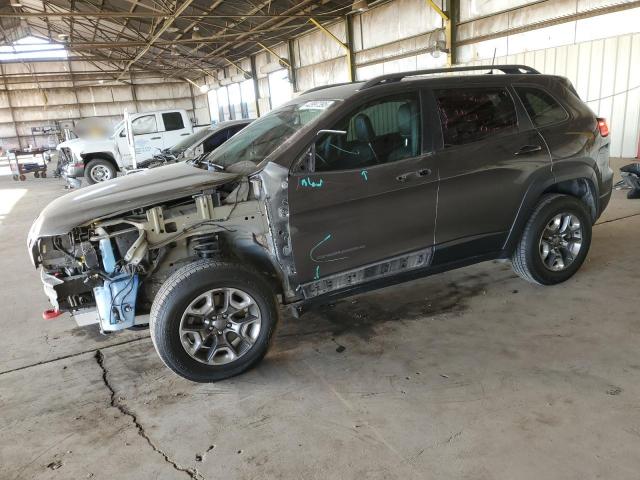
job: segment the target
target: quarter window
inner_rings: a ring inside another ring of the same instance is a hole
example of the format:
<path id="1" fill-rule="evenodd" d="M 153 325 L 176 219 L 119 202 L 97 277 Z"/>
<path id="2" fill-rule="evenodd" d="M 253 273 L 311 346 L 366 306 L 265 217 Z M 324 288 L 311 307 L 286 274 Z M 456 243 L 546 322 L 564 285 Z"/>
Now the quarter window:
<path id="1" fill-rule="evenodd" d="M 133 135 L 140 135 L 144 134 L 157 133 L 157 128 L 156 119 L 155 115 L 146 115 L 135 119 L 131 122 Z"/>
<path id="2" fill-rule="evenodd" d="M 505 88 L 490 88 L 442 89 L 434 91 L 439 111 L 445 148 L 447 147 L 466 144 L 478 141 L 491 136 L 502 135 L 515 132 L 517 128 L 517 117 L 513 100 Z"/>
<path id="3" fill-rule="evenodd" d="M 184 128 L 184 124 L 181 112 L 170 112 L 162 114 L 163 122 L 165 127 L 165 131 L 179 130 Z"/>
<path id="4" fill-rule="evenodd" d="M 568 118 L 568 114 L 564 109 L 551 95 L 540 89 L 532 87 L 514 87 L 522 101 L 533 123 L 538 127 L 560 122 Z"/>
<path id="5" fill-rule="evenodd" d="M 419 155 L 421 150 L 421 126 L 418 94 L 404 94 L 378 100 L 367 104 L 343 119 L 331 128 L 332 132 L 322 134 L 315 145 L 316 152 L 315 171 L 347 170 L 388 163 Z"/>

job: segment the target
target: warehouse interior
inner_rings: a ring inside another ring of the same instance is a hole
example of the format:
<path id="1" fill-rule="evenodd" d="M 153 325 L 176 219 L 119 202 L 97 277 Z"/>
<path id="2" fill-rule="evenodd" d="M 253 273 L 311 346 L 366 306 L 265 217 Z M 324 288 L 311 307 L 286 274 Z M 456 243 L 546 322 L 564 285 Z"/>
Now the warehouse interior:
<path id="1" fill-rule="evenodd" d="M 0 350 L 0 479 L 106 478 L 209 479 L 220 478 L 421 478 L 532 479 L 636 478 L 640 467 L 640 375 L 637 255 L 640 231 L 640 200 L 629 196 L 619 169 L 640 159 L 640 1 L 617 0 L 193 0 L 13 0 L 0 3 L 0 229 L 3 279 L 0 299 L 5 306 Z M 384 75 L 454 66 L 528 65 L 543 74 L 566 77 L 598 118 L 605 118 L 610 132 L 610 162 L 616 184 L 608 207 L 594 225 L 589 256 L 573 278 L 549 288 L 522 281 L 503 260 L 493 260 L 324 304 L 297 319 L 297 312 L 283 308 L 270 351 L 259 365 L 243 374 L 217 383 L 193 383 L 172 373 L 158 357 L 148 329 L 132 329 L 105 336 L 96 325 L 80 326 L 67 314 L 45 321 L 42 312 L 51 308 L 26 248 L 28 232 L 42 209 L 71 190 L 77 193 L 107 187 L 127 173 L 90 187 L 86 178 L 74 182 L 53 173 L 62 151 L 55 147 L 78 136 L 79 126 L 89 121 L 110 130 L 150 112 L 187 112 L 183 127 L 190 132 L 234 121 L 261 118 L 314 88 L 369 80 Z"/>

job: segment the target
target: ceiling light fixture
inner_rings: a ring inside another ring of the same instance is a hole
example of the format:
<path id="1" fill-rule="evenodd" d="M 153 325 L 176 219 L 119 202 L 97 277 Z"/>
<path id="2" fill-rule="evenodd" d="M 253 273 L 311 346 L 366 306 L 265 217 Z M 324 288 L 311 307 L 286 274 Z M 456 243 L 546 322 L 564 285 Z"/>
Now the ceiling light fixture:
<path id="1" fill-rule="evenodd" d="M 192 29 L 192 33 L 191 37 L 193 40 L 197 40 L 202 39 L 202 35 L 199 32 L 199 28 L 198 26 L 194 26 Z"/>
<path id="2" fill-rule="evenodd" d="M 209 90 L 209 86 L 206 84 L 202 84 L 204 85 L 199 86 L 199 89 L 201 93 L 207 93 Z"/>
<path id="3" fill-rule="evenodd" d="M 363 12 L 368 10 L 369 6 L 367 0 L 355 0 L 352 4 L 352 12 Z"/>
<path id="4" fill-rule="evenodd" d="M 19 2 L 11 2 L 10 5 L 12 7 L 17 8 L 21 8 L 24 6 Z"/>

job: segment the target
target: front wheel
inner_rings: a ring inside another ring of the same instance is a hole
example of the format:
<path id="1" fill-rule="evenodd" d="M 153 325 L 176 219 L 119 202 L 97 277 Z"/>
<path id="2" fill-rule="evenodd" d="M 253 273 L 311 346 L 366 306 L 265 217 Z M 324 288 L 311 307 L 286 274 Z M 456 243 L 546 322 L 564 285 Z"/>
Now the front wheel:
<path id="1" fill-rule="evenodd" d="M 204 259 L 189 264 L 175 271 L 160 289 L 153 303 L 150 318 L 151 336 L 158 354 L 166 366 L 182 377 L 197 382 L 213 382 L 237 375 L 247 370 L 259 362 L 267 352 L 278 318 L 278 310 L 273 292 L 262 276 L 241 265 Z"/>
<path id="2" fill-rule="evenodd" d="M 550 285 L 562 282 L 573 276 L 583 263 L 590 247 L 592 228 L 591 218 L 586 206 L 582 201 L 572 196 L 557 194 L 548 194 L 540 200 L 526 226 L 521 239 L 512 256 L 513 271 L 526 280 L 543 285 Z"/>
<path id="3" fill-rule="evenodd" d="M 109 161 L 102 159 L 93 159 L 86 164 L 85 169 L 85 176 L 89 184 L 93 184 L 105 181 L 116 177 L 117 172 L 114 166 Z"/>

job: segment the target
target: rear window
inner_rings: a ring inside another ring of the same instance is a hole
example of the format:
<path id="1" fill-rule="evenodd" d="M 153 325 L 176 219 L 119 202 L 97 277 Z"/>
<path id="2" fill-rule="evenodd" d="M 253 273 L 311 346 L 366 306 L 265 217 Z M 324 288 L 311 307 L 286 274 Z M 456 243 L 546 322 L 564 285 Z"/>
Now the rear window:
<path id="1" fill-rule="evenodd" d="M 447 147 L 462 145 L 478 141 L 491 136 L 502 135 L 515 132 L 517 128 L 517 117 L 513 100 L 506 89 L 498 87 L 489 87 L 487 88 L 439 89 L 434 91 L 439 111 L 445 148 Z"/>
<path id="2" fill-rule="evenodd" d="M 167 113 L 163 113 L 162 116 L 165 128 L 165 131 L 179 130 L 184 128 L 184 124 L 182 116 L 180 112 L 171 112 Z"/>
<path id="3" fill-rule="evenodd" d="M 531 119 L 536 126 L 540 127 L 560 122 L 568 118 L 568 114 L 560 104 L 548 93 L 538 88 L 532 87 L 514 87 L 522 101 Z"/>

